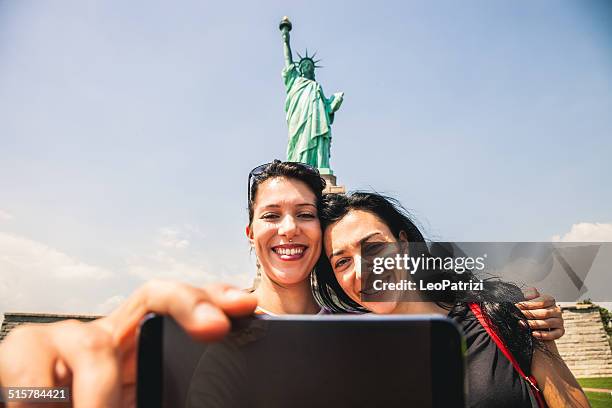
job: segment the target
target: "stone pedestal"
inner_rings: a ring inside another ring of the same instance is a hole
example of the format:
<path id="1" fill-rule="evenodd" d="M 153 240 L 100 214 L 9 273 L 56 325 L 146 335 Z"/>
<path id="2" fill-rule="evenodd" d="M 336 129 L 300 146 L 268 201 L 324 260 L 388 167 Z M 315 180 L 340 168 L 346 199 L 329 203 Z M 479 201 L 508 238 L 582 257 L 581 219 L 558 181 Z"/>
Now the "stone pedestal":
<path id="1" fill-rule="evenodd" d="M 330 172 L 326 174 L 321 172 L 321 176 L 326 182 L 326 187 L 323 192 L 323 194 L 327 194 L 331 193 L 338 194 L 345 194 L 346 190 L 344 186 L 338 186 L 336 183 L 336 176 Z"/>

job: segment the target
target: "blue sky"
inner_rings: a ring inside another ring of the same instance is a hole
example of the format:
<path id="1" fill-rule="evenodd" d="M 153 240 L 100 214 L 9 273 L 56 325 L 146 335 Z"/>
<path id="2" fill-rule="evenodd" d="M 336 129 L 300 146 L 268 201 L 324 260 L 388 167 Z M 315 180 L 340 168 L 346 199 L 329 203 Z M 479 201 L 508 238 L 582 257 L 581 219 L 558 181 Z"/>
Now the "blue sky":
<path id="1" fill-rule="evenodd" d="M 612 9 L 607 1 L 503 1 L 268 2 L 50 1 L 0 1 L 0 295 L 0 310 L 106 311 L 145 279 L 164 276 L 199 283 L 220 279 L 248 285 L 254 270 L 245 237 L 246 176 L 252 167 L 285 155 L 284 92 L 280 74 L 284 61 L 278 23 L 284 14 L 293 20 L 292 43 L 294 50 L 317 50 L 324 66 L 316 75 L 326 92 L 345 91 L 345 101 L 335 118 L 331 163 L 341 183 L 350 189 L 373 188 L 399 198 L 414 214 L 430 238 L 470 241 L 546 241 L 552 238 L 612 240 L 612 113 Z"/>

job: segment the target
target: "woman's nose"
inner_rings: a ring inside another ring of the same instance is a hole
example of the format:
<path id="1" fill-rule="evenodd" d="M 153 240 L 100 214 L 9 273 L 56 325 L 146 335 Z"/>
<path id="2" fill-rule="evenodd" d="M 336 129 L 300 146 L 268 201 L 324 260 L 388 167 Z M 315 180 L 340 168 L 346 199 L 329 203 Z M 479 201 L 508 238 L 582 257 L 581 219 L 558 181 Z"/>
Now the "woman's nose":
<path id="1" fill-rule="evenodd" d="M 361 257 L 359 256 L 355 256 L 354 260 L 355 270 L 355 279 L 359 281 L 361 281 L 361 266 L 362 268 L 361 262 Z"/>
<path id="2" fill-rule="evenodd" d="M 359 256 L 353 257 L 353 273 L 347 275 L 347 283 L 354 293 L 358 295 L 361 291 L 361 260 Z"/>
<path id="3" fill-rule="evenodd" d="M 278 230 L 278 234 L 287 236 L 287 238 L 291 238 L 298 234 L 298 229 L 297 224 L 292 216 L 288 215 L 283 218 Z"/>

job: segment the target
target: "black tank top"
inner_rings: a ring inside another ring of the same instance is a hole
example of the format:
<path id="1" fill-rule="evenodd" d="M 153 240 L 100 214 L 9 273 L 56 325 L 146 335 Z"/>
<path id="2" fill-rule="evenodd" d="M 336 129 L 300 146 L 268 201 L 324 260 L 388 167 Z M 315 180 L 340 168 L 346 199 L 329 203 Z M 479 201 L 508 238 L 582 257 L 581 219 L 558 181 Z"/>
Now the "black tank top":
<path id="1" fill-rule="evenodd" d="M 452 312 L 448 315 L 462 328 L 466 340 L 467 350 L 467 377 L 468 385 L 467 406 L 471 408 L 537 408 L 537 404 L 532 397 L 528 384 L 519 374 L 497 346 L 472 312 L 468 310 L 466 314 L 457 315 Z"/>

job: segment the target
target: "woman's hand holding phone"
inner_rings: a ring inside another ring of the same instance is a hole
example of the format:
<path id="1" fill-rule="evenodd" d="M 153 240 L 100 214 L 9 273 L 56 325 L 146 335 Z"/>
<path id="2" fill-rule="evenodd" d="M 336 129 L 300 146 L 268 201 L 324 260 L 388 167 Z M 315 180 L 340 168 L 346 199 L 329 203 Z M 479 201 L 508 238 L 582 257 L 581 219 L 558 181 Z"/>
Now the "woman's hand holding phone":
<path id="1" fill-rule="evenodd" d="M 257 303 L 255 296 L 226 285 L 212 285 L 200 288 L 172 281 L 152 281 L 139 288 L 119 307 L 108 316 L 91 322 L 66 321 L 50 324 L 28 325 L 14 329 L 0 346 L 0 383 L 4 387 L 48 387 L 71 386 L 72 405 L 76 408 L 89 407 L 135 407 L 136 361 L 139 323 L 147 313 L 157 313 L 172 316 L 194 339 L 213 340 L 223 337 L 230 329 L 229 317 L 245 316 L 253 312 Z"/>

